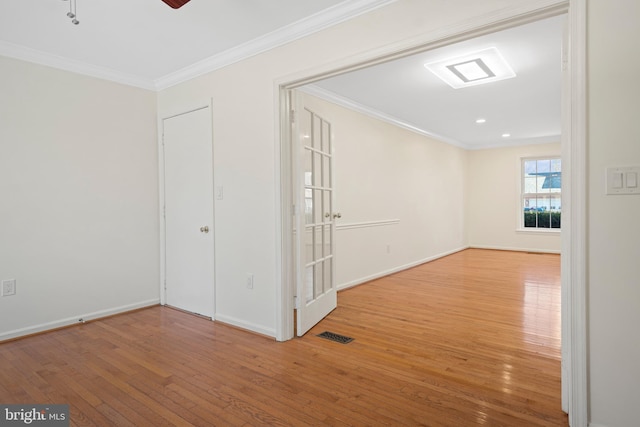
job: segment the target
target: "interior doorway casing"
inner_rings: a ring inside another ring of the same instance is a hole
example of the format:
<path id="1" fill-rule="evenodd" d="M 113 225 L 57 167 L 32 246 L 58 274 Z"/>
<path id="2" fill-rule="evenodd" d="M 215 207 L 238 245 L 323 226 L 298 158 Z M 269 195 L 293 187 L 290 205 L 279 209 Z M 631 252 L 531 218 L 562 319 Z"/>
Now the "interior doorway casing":
<path id="1" fill-rule="evenodd" d="M 565 179 L 563 185 L 563 221 L 562 244 L 563 259 L 562 268 L 562 355 L 563 408 L 569 415 L 570 425 L 574 427 L 588 426 L 586 343 L 586 183 L 586 0 L 565 0 L 559 1 L 537 0 L 529 2 L 519 10 L 511 9 L 474 19 L 451 28 L 446 28 L 411 41 L 398 43 L 384 49 L 370 52 L 280 79 L 275 82 L 276 140 L 277 163 L 275 170 L 279 171 L 278 216 L 277 266 L 278 280 L 276 307 L 276 340 L 283 341 L 294 337 L 294 288 L 292 230 L 294 199 L 292 192 L 291 152 L 290 97 L 291 90 L 329 77 L 477 37 L 483 35 L 566 13 L 569 14 L 567 70 L 568 82 L 563 89 L 563 120 L 562 157 Z"/>

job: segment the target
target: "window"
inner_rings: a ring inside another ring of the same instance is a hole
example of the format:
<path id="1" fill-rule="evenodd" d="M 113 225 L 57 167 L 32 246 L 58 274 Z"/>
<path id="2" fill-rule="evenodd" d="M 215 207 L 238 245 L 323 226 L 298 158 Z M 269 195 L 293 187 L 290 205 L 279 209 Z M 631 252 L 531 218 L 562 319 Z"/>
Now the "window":
<path id="1" fill-rule="evenodd" d="M 522 205 L 523 209 L 522 224 L 525 229 L 560 229 L 561 225 L 561 159 L 557 157 L 548 158 L 522 159 Z"/>

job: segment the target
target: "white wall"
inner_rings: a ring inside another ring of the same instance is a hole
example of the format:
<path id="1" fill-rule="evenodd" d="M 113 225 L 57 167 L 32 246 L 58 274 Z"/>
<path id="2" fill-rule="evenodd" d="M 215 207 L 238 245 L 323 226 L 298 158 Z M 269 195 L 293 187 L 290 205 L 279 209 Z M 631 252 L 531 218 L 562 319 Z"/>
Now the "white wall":
<path id="1" fill-rule="evenodd" d="M 637 43 L 640 38 L 640 2 L 633 0 L 589 0 L 588 5 L 588 196 L 589 200 L 588 213 L 588 258 L 589 372 L 591 422 L 595 425 L 618 427 L 639 425 L 638 406 L 640 398 L 640 289 L 640 196 L 605 196 L 605 167 L 640 165 L 640 144 L 638 128 L 640 89 L 640 60 Z"/>
<path id="2" fill-rule="evenodd" d="M 466 239 L 464 227 L 466 162 L 465 150 L 446 144 L 306 94 L 303 96 L 305 105 L 331 123 L 334 136 L 334 148 L 336 209 L 343 217 L 337 220 L 336 245 L 336 275 L 338 287 L 342 288 L 466 248 Z"/>
<path id="3" fill-rule="evenodd" d="M 559 232 L 545 232 L 519 231 L 522 212 L 520 197 L 521 158 L 525 157 L 560 156 L 560 143 L 506 147 L 472 151 L 468 153 L 468 164 L 467 221 L 469 246 L 496 249 L 508 249 L 559 253 L 561 244 Z"/>
<path id="4" fill-rule="evenodd" d="M 17 295 L 0 298 L 0 340 L 74 322 L 81 317 L 85 318 L 158 302 L 159 296 L 157 154 L 155 93 L 11 59 L 0 57 L 0 196 L 0 279 L 17 279 Z"/>

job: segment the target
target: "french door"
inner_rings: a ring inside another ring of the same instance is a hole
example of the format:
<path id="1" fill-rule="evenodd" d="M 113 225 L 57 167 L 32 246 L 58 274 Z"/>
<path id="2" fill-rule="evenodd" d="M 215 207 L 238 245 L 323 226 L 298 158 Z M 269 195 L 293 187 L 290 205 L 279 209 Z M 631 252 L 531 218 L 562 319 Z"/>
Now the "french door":
<path id="1" fill-rule="evenodd" d="M 296 257 L 296 312 L 297 336 L 303 335 L 337 306 L 337 294 L 335 284 L 335 221 L 341 214 L 334 212 L 333 148 L 331 123 L 311 110 L 305 107 L 298 94 L 296 98 L 293 128 L 294 141 L 293 154 L 294 171 L 296 176 L 295 195 L 297 208 L 295 218 L 294 242 Z"/>

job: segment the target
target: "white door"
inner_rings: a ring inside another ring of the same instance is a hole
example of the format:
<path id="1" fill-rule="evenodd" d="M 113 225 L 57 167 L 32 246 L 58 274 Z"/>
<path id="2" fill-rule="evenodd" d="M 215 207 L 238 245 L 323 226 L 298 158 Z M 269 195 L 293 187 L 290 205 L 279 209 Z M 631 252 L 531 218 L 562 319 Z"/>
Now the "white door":
<path id="1" fill-rule="evenodd" d="M 165 228 L 165 300 L 168 305 L 204 316 L 214 318 L 214 279 L 213 188 L 212 125 L 210 108 L 206 107 L 201 109 L 172 117 L 163 120 L 164 174 Z"/>
<path id="2" fill-rule="evenodd" d="M 297 144 L 294 148 L 294 161 L 296 173 L 296 190 L 297 204 L 295 225 L 296 273 L 296 295 L 297 335 L 301 336 L 328 314 L 337 307 L 337 295 L 335 287 L 335 262 L 334 253 L 335 219 L 340 215 L 334 211 L 332 130 L 330 123 L 304 106 L 298 100 L 296 109 L 293 135 L 297 135 Z"/>

